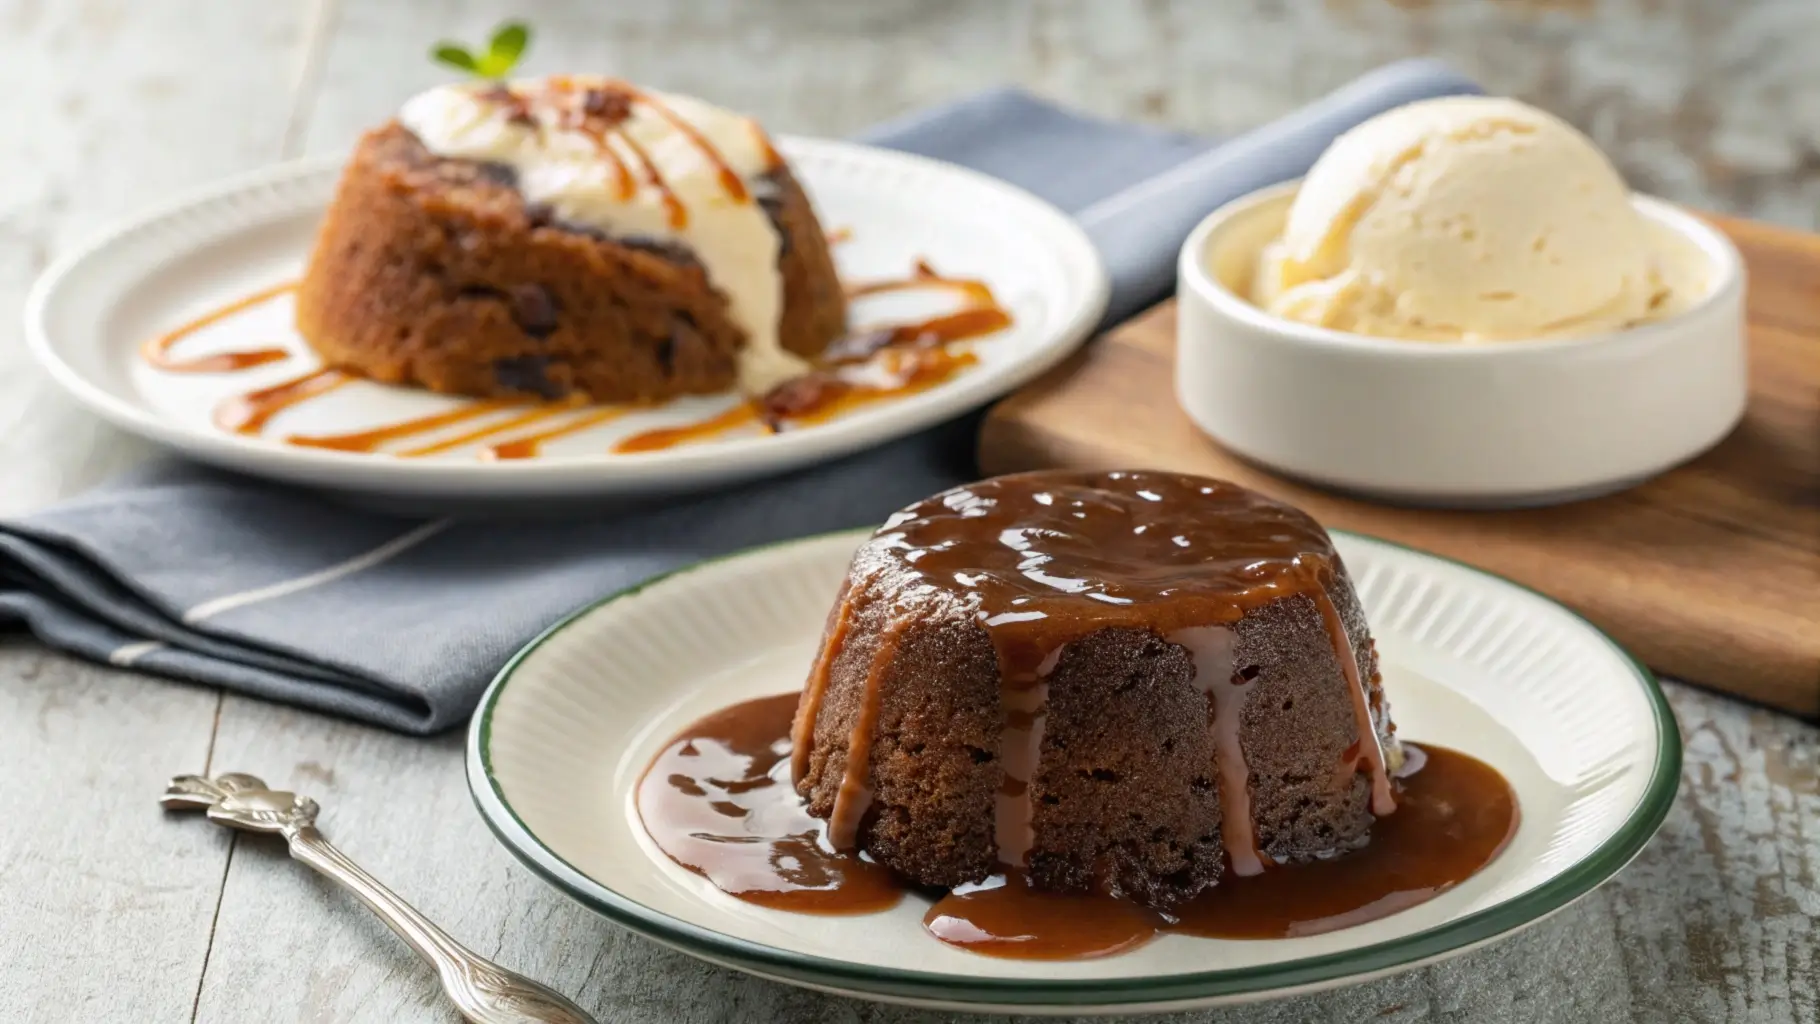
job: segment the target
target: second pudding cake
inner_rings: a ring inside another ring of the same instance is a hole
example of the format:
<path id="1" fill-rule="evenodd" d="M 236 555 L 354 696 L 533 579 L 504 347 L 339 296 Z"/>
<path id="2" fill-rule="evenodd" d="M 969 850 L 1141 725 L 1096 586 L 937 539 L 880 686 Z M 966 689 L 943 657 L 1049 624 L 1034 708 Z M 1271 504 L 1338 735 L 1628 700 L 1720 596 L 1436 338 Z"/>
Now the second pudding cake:
<path id="1" fill-rule="evenodd" d="M 1280 863 L 1328 857 L 1363 845 L 1375 816 L 1395 810 L 1390 775 L 1401 763 L 1362 609 L 1326 532 L 1301 511 L 1224 481 L 1155 472 L 1042 472 L 995 478 L 935 495 L 892 516 L 856 554 L 799 706 L 793 737 L 793 779 L 838 848 L 860 850 L 918 883 L 947 888 L 1016 873 L 1037 889 L 1096 891 L 1167 909 L 1217 882 L 1226 869 L 1246 876 Z"/>
<path id="2" fill-rule="evenodd" d="M 554 76 L 508 83 L 464 83 L 433 88 L 408 102 L 396 120 L 366 134 L 346 167 L 297 294 L 296 326 L 327 365 L 379 381 L 479 397 L 651 402 L 736 387 L 754 396 L 810 370 L 810 361 L 845 329 L 845 299 L 811 202 L 757 122 L 698 100 L 595 76 Z"/>

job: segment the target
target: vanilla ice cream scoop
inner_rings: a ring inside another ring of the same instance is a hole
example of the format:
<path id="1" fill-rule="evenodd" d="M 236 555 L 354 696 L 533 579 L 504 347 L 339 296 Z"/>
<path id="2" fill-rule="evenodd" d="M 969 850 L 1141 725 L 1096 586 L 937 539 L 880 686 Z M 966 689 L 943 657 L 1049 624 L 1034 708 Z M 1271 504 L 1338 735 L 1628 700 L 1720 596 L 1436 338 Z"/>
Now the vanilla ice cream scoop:
<path id="1" fill-rule="evenodd" d="M 1253 280 L 1252 300 L 1278 316 L 1343 331 L 1416 340 L 1481 342 L 1555 337 L 1609 331 L 1646 319 L 1664 305 L 1671 289 L 1624 183 L 1605 156 L 1584 135 L 1552 115 L 1507 98 L 1450 97 L 1411 104 L 1381 115 L 1342 135 L 1317 162 L 1300 187 L 1280 240 L 1266 247 Z"/>

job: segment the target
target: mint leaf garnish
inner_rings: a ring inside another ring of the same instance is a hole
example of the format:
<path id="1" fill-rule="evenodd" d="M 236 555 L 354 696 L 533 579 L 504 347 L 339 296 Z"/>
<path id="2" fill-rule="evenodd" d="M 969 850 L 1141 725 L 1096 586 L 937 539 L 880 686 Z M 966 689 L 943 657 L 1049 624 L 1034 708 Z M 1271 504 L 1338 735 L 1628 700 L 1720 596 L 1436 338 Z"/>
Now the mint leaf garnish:
<path id="1" fill-rule="evenodd" d="M 530 34 L 528 26 L 521 22 L 511 22 L 502 25 L 495 31 L 488 44 L 488 52 L 483 64 L 494 77 L 502 77 L 515 66 L 528 46 Z"/>
<path id="2" fill-rule="evenodd" d="M 505 78 L 517 64 L 528 46 L 530 35 L 529 27 L 521 22 L 508 22 L 500 26 L 493 32 L 484 50 L 478 52 L 456 43 L 445 41 L 438 43 L 431 51 L 432 58 L 439 63 L 455 68 L 482 79 L 497 80 Z"/>
<path id="3" fill-rule="evenodd" d="M 479 74 L 479 66 L 470 52 L 460 45 L 448 42 L 443 42 L 436 45 L 431 52 L 432 59 L 439 63 L 474 74 Z"/>

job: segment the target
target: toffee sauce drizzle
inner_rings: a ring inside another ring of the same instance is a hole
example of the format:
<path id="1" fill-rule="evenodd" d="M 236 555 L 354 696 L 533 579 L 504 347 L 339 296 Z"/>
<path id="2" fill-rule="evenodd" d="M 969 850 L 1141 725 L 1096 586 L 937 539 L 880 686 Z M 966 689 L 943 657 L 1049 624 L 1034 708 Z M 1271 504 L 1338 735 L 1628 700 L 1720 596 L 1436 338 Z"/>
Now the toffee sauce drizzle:
<path id="1" fill-rule="evenodd" d="M 983 281 L 944 277 L 919 258 L 910 277 L 861 282 L 846 289 L 850 297 L 918 289 L 954 291 L 966 301 L 964 308 L 920 321 L 865 328 L 832 343 L 811 372 L 707 419 L 682 426 L 650 430 L 621 439 L 611 449 L 617 453 L 650 452 L 707 440 L 760 423 L 769 433 L 829 420 L 862 406 L 930 389 L 978 363 L 973 354 L 945 351 L 945 347 L 1010 327 L 1012 319 Z M 686 227 L 689 212 L 643 146 L 621 127 L 637 104 L 646 107 L 686 137 L 712 165 L 727 197 L 737 203 L 754 202 L 754 196 L 720 151 L 692 124 L 654 96 L 622 81 L 587 86 L 569 76 L 555 76 L 539 91 L 517 91 L 501 83 L 480 95 L 503 109 L 509 119 L 541 131 L 551 127 L 585 134 L 613 169 L 621 199 L 631 199 L 641 178 L 661 195 L 672 228 Z M 487 398 L 458 409 L 340 435 L 285 437 L 290 445 L 370 454 L 395 441 L 430 433 L 516 407 L 517 414 L 445 439 L 387 453 L 401 458 L 433 455 L 571 413 L 580 402 L 562 401 L 537 405 Z M 282 347 L 218 353 L 189 360 L 172 360 L 169 350 L 192 333 L 296 288 L 297 282 L 286 282 L 238 300 L 146 343 L 140 353 L 149 365 L 171 372 L 230 372 L 290 358 Z M 347 381 L 341 371 L 323 370 L 303 378 L 231 398 L 214 411 L 215 424 L 236 433 L 255 434 L 277 414 Z M 624 407 L 585 414 L 548 430 L 488 445 L 479 452 L 483 461 L 534 458 L 544 443 L 609 422 L 629 410 Z M 891 382 L 880 384 L 853 381 L 835 371 L 869 361 L 888 349 L 902 352 L 884 365 Z M 767 136 L 757 133 L 769 169 L 783 163 Z M 537 115 L 542 109 L 554 110 L 548 122 Z"/>
<path id="2" fill-rule="evenodd" d="M 198 331 L 296 290 L 299 282 L 287 281 L 255 292 L 214 310 L 145 342 L 140 349 L 141 358 L 152 367 L 168 372 L 183 373 L 208 373 L 233 372 L 288 359 L 291 353 L 277 346 L 248 350 L 223 352 L 183 359 L 174 358 L 170 351 L 181 342 Z"/>
<path id="3" fill-rule="evenodd" d="M 665 121 L 688 140 L 715 169 L 717 180 L 729 199 L 736 203 L 752 202 L 752 193 L 725 157 L 694 125 L 655 96 L 621 80 L 586 85 L 569 76 L 554 76 L 538 91 L 521 92 L 501 84 L 481 96 L 504 107 L 510 119 L 543 128 L 545 123 L 535 113 L 540 108 L 554 108 L 553 126 L 585 135 L 613 167 L 620 199 L 629 199 L 636 193 L 637 183 L 626 153 L 636 162 L 643 181 L 659 193 L 671 228 L 680 229 L 687 225 L 690 213 L 645 147 L 622 127 L 636 106 L 642 106 Z M 774 168 L 780 161 L 768 138 L 761 133 L 757 136 L 769 167 Z"/>
<path id="4" fill-rule="evenodd" d="M 325 368 L 229 399 L 214 411 L 213 420 L 220 429 L 239 434 L 256 434 L 277 414 L 304 401 L 332 391 L 353 379 L 337 370 Z"/>
<path id="5" fill-rule="evenodd" d="M 703 421 L 642 432 L 619 440 L 612 450 L 618 453 L 655 451 L 710 439 L 757 423 L 773 434 L 787 428 L 824 422 L 870 404 L 931 389 L 979 363 L 976 355 L 948 347 L 1004 329 L 1013 321 L 982 281 L 941 276 L 920 258 L 912 274 L 904 279 L 870 281 L 854 286 L 856 295 L 915 289 L 952 289 L 976 304 L 924 320 L 860 330 L 832 344 L 815 370 Z M 543 444 L 602 425 L 633 410 L 631 406 L 603 407 L 575 415 L 584 405 L 580 398 L 533 404 L 506 399 L 475 399 L 459 408 L 341 435 L 287 435 L 285 444 L 348 452 L 375 453 L 394 442 L 433 433 L 510 410 L 513 414 L 448 437 L 386 453 L 399 457 L 422 457 L 449 451 L 501 434 L 568 416 L 574 418 L 547 430 L 494 443 L 480 450 L 482 460 L 508 460 L 535 457 Z M 290 358 L 283 348 L 217 353 L 188 360 L 172 359 L 169 351 L 193 333 L 297 288 L 293 280 L 253 293 L 144 343 L 140 356 L 153 367 L 172 372 L 230 372 Z M 229 398 L 214 411 L 215 425 L 235 433 L 256 434 L 277 414 L 353 379 L 343 371 L 323 369 L 283 383 Z M 890 379 L 884 383 L 855 381 L 836 371 L 865 362 L 876 362 Z"/>
<path id="6" fill-rule="evenodd" d="M 611 450 L 621 454 L 661 450 L 710 439 L 757 423 L 774 435 L 789 426 L 805 426 L 832 420 L 848 412 L 884 400 L 922 392 L 939 385 L 978 363 L 978 357 L 969 352 L 955 352 L 939 346 L 921 349 L 887 353 L 886 372 L 894 378 L 886 385 L 849 380 L 823 367 L 783 383 L 759 398 L 747 399 L 708 419 L 675 427 L 657 428 L 620 439 Z M 975 336 L 971 333 L 943 335 L 936 345 Z"/>
<path id="7" fill-rule="evenodd" d="M 1340 857 L 1225 879 L 1169 914 L 1100 894 L 1031 890 L 1017 872 L 960 887 L 933 905 L 924 918 L 926 930 L 943 941 L 986 955 L 1027 959 L 1076 959 L 1116 954 L 1168 933 L 1214 938 L 1263 939 L 1312 935 L 1365 923 L 1425 902 L 1475 874 L 1499 854 L 1518 828 L 1519 812 L 1510 786 L 1494 769 L 1467 755 L 1443 748 L 1405 745 L 1406 758 L 1397 780 L 1399 810 L 1374 824 L 1369 846 Z M 787 693 L 726 707 L 685 728 L 654 760 L 639 783 L 635 804 L 646 832 L 667 856 L 730 895 L 762 906 L 814 914 L 864 914 L 893 907 L 910 886 L 866 855 L 836 849 L 828 820 L 811 816 L 789 780 L 805 746 L 790 739 L 804 729 L 799 694 Z M 843 600 L 827 624 L 829 637 L 844 634 Z"/>
<path id="8" fill-rule="evenodd" d="M 948 314 L 835 343 L 844 354 L 756 399 L 747 399 L 708 420 L 642 432 L 617 441 L 612 451 L 620 453 L 654 451 L 705 440 L 757 423 L 770 432 L 829 421 L 866 405 L 929 390 L 979 363 L 975 354 L 947 349 L 948 344 L 988 334 L 1010 323 L 1008 314 L 995 308 Z M 632 412 L 635 406 L 587 408 L 579 398 L 537 404 L 506 399 L 475 399 L 460 407 L 363 430 L 334 435 L 292 435 L 282 438 L 286 444 L 355 453 L 377 453 L 393 442 L 430 434 L 511 410 L 511 415 L 423 445 L 387 451 L 396 457 L 422 457 L 456 449 L 491 437 L 570 415 L 568 422 L 531 435 L 498 442 L 482 449 L 481 458 L 495 461 L 535 457 L 544 443 L 599 426 Z M 229 398 L 216 409 L 212 420 L 225 431 L 255 435 L 277 414 L 354 379 L 343 371 L 325 368 L 286 382 Z M 219 353 L 187 361 L 172 361 L 165 353 L 189 334 L 296 287 L 294 281 L 251 295 L 142 345 L 142 357 L 154 367 L 175 372 L 226 372 L 290 358 L 283 348 Z M 885 384 L 850 380 L 835 370 L 875 358 L 889 379 Z"/>
<path id="9" fill-rule="evenodd" d="M 880 643 L 868 655 L 858 717 L 843 736 L 816 729 L 832 671 L 860 615 L 882 597 L 873 581 L 895 576 L 894 594 L 935 591 L 970 604 L 998 654 L 1004 724 L 998 755 L 1003 774 L 993 811 L 1000 873 L 952 891 L 929 908 L 924 925 L 938 939 L 989 955 L 1055 959 L 1107 955 L 1142 944 L 1161 930 L 1206 936 L 1259 938 L 1314 934 L 1375 919 L 1425 901 L 1477 872 L 1503 849 L 1518 824 L 1516 798 L 1499 773 L 1469 756 L 1440 748 L 1405 747 L 1400 779 L 1392 779 L 1376 726 L 1379 701 L 1362 678 L 1345 624 L 1327 591 L 1340 564 L 1323 530 L 1299 511 L 1230 485 L 1160 472 L 1008 476 L 946 492 L 894 515 L 875 535 L 876 560 L 859 566 L 836 600 L 786 738 L 781 696 L 724 710 L 708 721 L 763 715 L 778 730 L 761 738 L 778 759 L 764 767 L 771 784 L 781 783 L 785 752 L 792 785 L 807 777 L 815 743 L 841 743 L 844 766 L 816 857 L 846 857 L 876 868 L 856 847 L 873 797 L 870 760 L 887 668 L 916 608 L 887 607 Z M 1230 868 L 1220 883 L 1169 915 L 1103 894 L 1043 892 L 1028 887 L 1024 874 L 1035 839 L 1034 799 L 1050 676 L 1073 640 L 1118 625 L 1154 630 L 1189 650 L 1207 704 Z M 1258 847 L 1239 723 L 1256 675 L 1236 670 L 1233 623 L 1253 608 L 1292 594 L 1307 597 L 1319 612 L 1354 713 L 1359 738 L 1336 763 L 1334 785 L 1349 787 L 1360 772 L 1369 776 L 1371 808 L 1379 817 L 1366 850 L 1320 862 L 1279 867 Z M 662 808 L 705 784 L 694 776 L 653 785 L 661 769 L 654 765 L 640 791 L 641 813 L 657 844 L 682 865 L 714 878 L 705 856 L 657 824 L 673 813 Z M 764 840 L 749 815 L 739 816 L 740 858 Z M 834 897 L 822 895 L 813 909 L 844 908 Z M 777 862 L 795 866 L 801 853 L 794 847 Z"/>
<path id="10" fill-rule="evenodd" d="M 903 278 L 880 279 L 850 283 L 845 286 L 845 294 L 850 299 L 885 293 L 932 287 L 944 288 L 956 292 L 972 305 L 982 307 L 996 307 L 996 296 L 985 282 L 977 279 L 944 277 L 935 270 L 927 260 L 919 258 L 915 261 L 911 275 Z M 830 233 L 830 242 L 845 240 L 851 233 L 849 228 L 846 235 L 837 239 Z"/>
<path id="11" fill-rule="evenodd" d="M 664 748 L 640 780 L 636 803 L 642 824 L 668 856 L 729 894 L 766 907 L 827 914 L 861 914 L 886 909 L 899 902 L 904 888 L 894 875 L 866 857 L 839 853 L 827 838 L 829 822 L 810 815 L 789 782 L 789 730 L 797 695 L 785 694 L 729 707 L 693 724 Z"/>

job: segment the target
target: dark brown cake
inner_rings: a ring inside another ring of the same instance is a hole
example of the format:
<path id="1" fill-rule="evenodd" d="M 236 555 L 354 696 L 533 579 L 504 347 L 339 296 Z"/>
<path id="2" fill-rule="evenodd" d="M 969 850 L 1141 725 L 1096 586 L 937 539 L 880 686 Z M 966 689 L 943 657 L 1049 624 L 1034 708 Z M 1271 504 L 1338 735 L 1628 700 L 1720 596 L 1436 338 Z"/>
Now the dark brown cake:
<path id="1" fill-rule="evenodd" d="M 1394 807 L 1387 775 L 1400 760 L 1378 682 L 1375 652 L 1351 584 L 1324 530 L 1297 510 L 1224 482 L 1164 473 L 1039 473 L 995 478 L 935 496 L 894 515 L 857 554 L 797 714 L 795 771 L 812 814 L 830 818 L 830 835 L 921 883 L 948 888 L 1012 870 L 1040 889 L 1101 891 L 1166 908 L 1217 882 L 1225 859 L 1240 872 L 1335 854 L 1363 844 L 1374 816 Z"/>
<path id="2" fill-rule="evenodd" d="M 348 163 L 296 298 L 298 329 L 327 364 L 377 380 L 475 396 L 581 397 L 603 402 L 647 402 L 747 385 L 761 392 L 782 375 L 772 365 L 755 381 L 741 352 L 756 343 L 702 252 L 687 243 L 689 225 L 745 203 L 775 231 L 777 308 L 762 328 L 776 346 L 803 359 L 816 355 L 844 330 L 845 302 L 821 228 L 808 199 L 780 158 L 744 179 L 668 106 L 655 107 L 723 171 L 722 193 L 706 199 L 665 178 L 649 144 L 632 143 L 631 112 L 659 102 L 649 95 L 609 80 L 552 79 L 535 91 L 453 92 L 499 104 L 509 125 L 517 108 L 536 131 L 600 140 L 602 179 L 592 209 L 612 211 L 611 175 L 622 174 L 626 200 L 669 211 L 662 237 L 620 232 L 566 218 L 552 204 L 529 201 L 515 169 L 507 164 L 437 154 L 398 121 L 367 133 Z"/>

